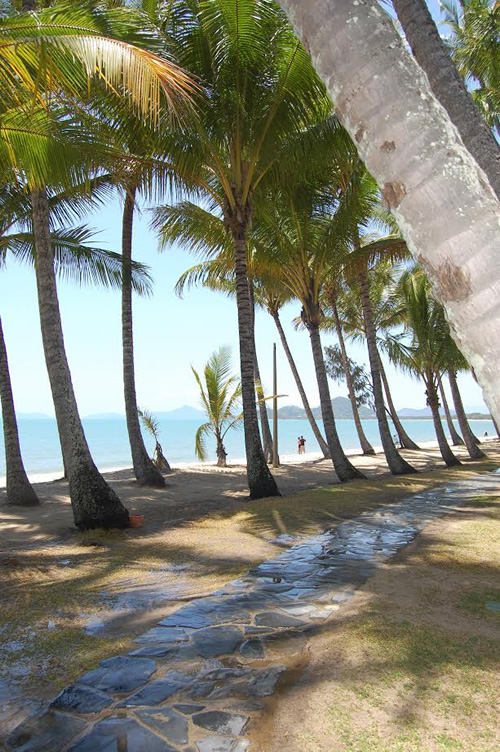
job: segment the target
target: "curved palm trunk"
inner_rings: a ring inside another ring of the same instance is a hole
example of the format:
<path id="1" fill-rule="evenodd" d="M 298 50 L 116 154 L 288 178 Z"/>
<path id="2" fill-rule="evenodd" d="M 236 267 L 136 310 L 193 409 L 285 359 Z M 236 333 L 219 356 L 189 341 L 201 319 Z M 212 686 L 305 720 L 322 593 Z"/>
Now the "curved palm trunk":
<path id="1" fill-rule="evenodd" d="M 253 330 L 253 320 L 248 281 L 246 257 L 246 222 L 237 216 L 230 218 L 235 261 L 236 294 L 237 302 L 242 399 L 244 418 L 244 429 L 247 466 L 247 476 L 250 494 L 253 499 L 280 495 L 274 478 L 268 468 L 261 444 L 256 410 L 254 372 L 255 364 L 255 352 Z M 241 208 L 237 214 L 244 215 L 245 210 Z"/>
<path id="2" fill-rule="evenodd" d="M 455 373 L 450 370 L 448 375 L 455 411 L 461 432 L 468 452 L 471 459 L 480 459 L 486 457 L 485 453 L 478 447 L 473 434 L 468 423 L 465 411 L 459 389 Z"/>
<path id="3" fill-rule="evenodd" d="M 444 410 L 447 423 L 450 434 L 451 441 L 453 446 L 459 446 L 464 444 L 462 437 L 458 433 L 455 428 L 450 411 L 446 397 L 443 385 L 441 376 L 438 376 L 439 393 Z"/>
<path id="4" fill-rule="evenodd" d="M 355 479 L 365 478 L 364 474 L 355 467 L 348 459 L 343 450 L 337 433 L 328 383 L 326 370 L 318 325 L 309 321 L 308 326 L 317 381 L 324 428 L 333 464 L 337 475 L 340 481 L 344 482 Z"/>
<path id="5" fill-rule="evenodd" d="M 127 427 L 132 457 L 134 473 L 139 485 L 160 488 L 165 486 L 165 479 L 148 455 L 141 432 L 136 398 L 133 337 L 131 264 L 132 260 L 133 217 L 134 215 L 136 188 L 131 186 L 126 193 L 124 203 L 122 223 L 122 259 L 123 265 L 122 278 L 122 332 L 124 396 Z"/>
<path id="6" fill-rule="evenodd" d="M 329 448 L 320 431 L 311 409 L 299 374 L 291 352 L 280 320 L 278 311 L 268 310 L 275 323 L 291 370 L 299 393 L 302 401 L 303 407 L 314 435 L 320 447 L 325 459 L 330 459 L 331 457 Z"/>
<path id="7" fill-rule="evenodd" d="M 363 314 L 372 380 L 377 419 L 384 453 L 391 473 L 395 475 L 417 472 L 398 452 L 393 442 L 387 418 L 382 389 L 382 384 L 380 372 L 380 359 L 376 345 L 376 335 L 371 304 L 369 296 L 369 286 L 366 274 L 362 272 L 359 276 Z"/>
<path id="8" fill-rule="evenodd" d="M 363 454 L 368 455 L 374 455 L 375 451 L 367 439 L 363 429 L 355 396 L 352 380 L 352 375 L 349 367 L 349 363 L 345 345 L 341 323 L 339 316 L 337 306 L 333 295 L 331 301 L 332 310 L 341 354 L 341 358 L 347 384 L 349 397 L 356 429 Z"/>
<path id="9" fill-rule="evenodd" d="M 252 327 L 255 357 L 255 373 L 256 393 L 258 402 L 258 406 L 260 418 L 260 426 L 262 437 L 263 449 L 266 460 L 269 465 L 273 461 L 273 442 L 269 423 L 269 419 L 267 409 L 267 404 L 264 400 L 265 396 L 264 394 L 258 361 L 255 337 L 255 305 L 253 285 L 249 280 L 249 288 L 250 302 L 252 310 Z"/>
<path id="10" fill-rule="evenodd" d="M 154 464 L 161 472 L 169 473 L 173 471 L 168 461 L 164 455 L 161 444 L 156 440 L 155 449 Z"/>
<path id="11" fill-rule="evenodd" d="M 34 490 L 27 477 L 22 458 L 8 363 L 7 352 L 3 332 L 2 323 L 0 317 L 0 398 L 2 410 L 3 429 L 5 449 L 7 505 L 34 506 L 40 503 Z"/>
<path id="12" fill-rule="evenodd" d="M 466 147 L 487 175 L 494 190 L 500 197 L 500 167 L 498 147 L 492 133 L 487 125 L 469 93 L 444 42 L 441 38 L 428 8 L 424 0 L 393 0 L 393 4 L 407 40 L 417 61 L 426 74 L 433 92 L 446 110 L 451 120 L 459 132 Z"/>
<path id="13" fill-rule="evenodd" d="M 491 413 L 500 423 L 500 309 L 496 296 L 490 292 L 500 281 L 497 216 L 499 203 L 483 173 L 464 145 L 445 110 L 433 95 L 427 79 L 413 57 L 407 52 L 393 24 L 375 0 L 307 0 L 279 0 L 311 55 L 314 66 L 325 82 L 341 121 L 356 144 L 361 158 L 378 183 L 385 201 L 393 213 L 413 255 L 423 267 L 432 283 L 434 295 L 445 307 L 455 341 L 476 371 Z"/>
<path id="14" fill-rule="evenodd" d="M 401 446 L 407 449 L 420 450 L 420 448 L 408 435 L 398 415 L 393 402 L 387 377 L 381 358 L 379 353 L 380 374 L 383 384 L 391 419 L 397 432 Z"/>
<path id="15" fill-rule="evenodd" d="M 227 453 L 224 446 L 223 441 L 219 434 L 217 432 L 216 436 L 217 446 L 216 448 L 217 464 L 218 467 L 227 467 L 227 460 L 226 462 Z"/>
<path id="16" fill-rule="evenodd" d="M 49 222 L 49 209 L 46 193 L 42 190 L 33 190 L 32 195 L 33 219 L 36 253 L 36 279 L 43 346 L 66 470 L 68 474 L 70 496 L 76 526 L 80 529 L 102 528 L 124 528 L 130 525 L 129 514 L 112 488 L 106 483 L 93 462 L 81 424 L 66 355 L 58 300 Z"/>
<path id="17" fill-rule="evenodd" d="M 432 413 L 433 421 L 440 452 L 444 461 L 448 467 L 456 466 L 461 464 L 448 445 L 442 424 L 439 412 L 439 402 L 438 395 L 434 379 L 432 374 L 426 374 L 424 377 L 427 393 L 427 401 Z"/>

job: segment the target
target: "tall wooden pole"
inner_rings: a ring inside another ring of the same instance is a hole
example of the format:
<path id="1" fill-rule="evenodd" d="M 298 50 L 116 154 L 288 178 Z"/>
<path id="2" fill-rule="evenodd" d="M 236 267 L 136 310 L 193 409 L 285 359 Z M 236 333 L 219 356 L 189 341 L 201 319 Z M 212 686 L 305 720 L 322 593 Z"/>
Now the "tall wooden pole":
<path id="1" fill-rule="evenodd" d="M 273 463 L 272 461 L 273 467 L 279 467 L 280 465 L 278 450 L 278 421 L 277 406 L 278 402 L 277 389 L 277 373 L 276 350 L 276 342 L 273 345 Z"/>

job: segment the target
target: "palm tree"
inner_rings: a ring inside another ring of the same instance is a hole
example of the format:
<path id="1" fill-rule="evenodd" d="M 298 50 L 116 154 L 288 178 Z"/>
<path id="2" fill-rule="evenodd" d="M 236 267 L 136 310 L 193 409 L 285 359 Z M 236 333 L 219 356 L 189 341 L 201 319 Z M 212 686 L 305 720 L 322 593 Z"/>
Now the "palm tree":
<path id="1" fill-rule="evenodd" d="M 446 308 L 454 338 L 475 370 L 491 412 L 500 422 L 500 346 L 498 342 L 500 315 L 496 297 L 488 292 L 500 283 L 500 271 L 497 263 L 498 237 L 497 215 L 498 200 L 455 130 L 444 108 L 438 106 L 426 78 L 416 62 L 406 50 L 392 22 L 381 9 L 377 0 L 364 0 L 362 7 L 349 0 L 309 0 L 306 7 L 301 0 L 279 0 L 299 35 L 310 51 L 317 71 L 326 83 L 339 117 L 356 144 L 361 158 L 377 182 L 385 200 L 399 224 L 413 256 L 417 257 L 431 280 L 435 294 Z"/>
<path id="2" fill-rule="evenodd" d="M 439 393 L 441 402 L 444 410 L 450 436 L 453 446 L 459 446 L 464 444 L 462 437 L 458 433 L 455 428 L 447 400 L 441 375 L 438 380 Z"/>
<path id="3" fill-rule="evenodd" d="M 255 401 L 253 321 L 247 274 L 247 237 L 252 218 L 254 203 L 265 186 L 279 185 L 294 177 L 306 158 L 311 129 L 317 130 L 330 112 L 330 102 L 306 52 L 277 7 L 266 0 L 214 0 L 210 3 L 178 0 L 174 6 L 171 34 L 179 63 L 201 82 L 206 94 L 200 109 L 199 120 L 167 143 L 174 167 L 184 179 L 184 195 L 198 202 L 203 201 L 209 210 L 223 219 L 232 244 L 236 284 L 241 377 L 248 479 L 251 498 L 278 494 L 277 486 L 266 464 L 260 441 Z"/>
<path id="4" fill-rule="evenodd" d="M 213 353 L 207 362 L 204 369 L 204 384 L 196 370 L 192 367 L 193 373 L 200 389 L 201 401 L 207 415 L 208 421 L 200 426 L 196 433 L 195 449 L 197 457 L 202 461 L 206 460 L 207 453 L 206 446 L 206 437 L 210 432 L 214 435 L 216 443 L 217 467 L 227 467 L 224 439 L 228 431 L 243 420 L 243 415 L 239 410 L 239 404 L 241 397 L 241 385 L 236 377 L 231 374 L 231 356 L 230 349 L 222 346 L 218 351 Z"/>
<path id="5" fill-rule="evenodd" d="M 489 180 L 497 195 L 500 196 L 500 157 L 497 143 L 466 87 L 463 79 L 458 71 L 445 42 L 441 39 L 425 0 L 392 0 L 397 15 L 416 60 L 427 75 L 432 91 L 445 108 L 451 120 L 458 130 L 466 147 L 488 176 Z M 493 63 L 493 49 L 498 45 L 498 25 L 500 21 L 500 11 L 497 12 L 496 30 L 494 30 L 494 11 L 490 13 L 489 0 L 473 0 L 469 2 L 461 0 L 460 5 L 464 7 L 474 6 L 474 11 L 469 14 L 474 16 L 474 24 L 478 24 L 477 12 L 480 8 L 485 11 L 489 21 L 489 44 L 484 44 L 488 62 Z M 493 96 L 499 95 L 498 78 L 498 57 L 494 74 L 497 80 L 497 91 L 492 91 Z M 470 74 L 471 67 L 478 71 L 482 63 L 472 61 L 467 67 Z M 462 41 L 462 28 L 458 26 L 460 36 L 456 36 L 457 44 L 457 52 L 460 57 L 458 40 Z M 478 57 L 478 47 L 476 38 L 474 57 Z M 484 99 L 485 88 L 479 101 Z"/>
<path id="6" fill-rule="evenodd" d="M 159 422 L 149 411 L 138 409 L 138 415 L 145 430 L 153 437 L 155 444 L 153 462 L 155 466 L 159 471 L 169 473 L 172 471 L 170 464 L 164 455 L 162 447 L 159 441 Z"/>
<path id="7" fill-rule="evenodd" d="M 393 335 L 390 339 L 392 347 L 392 358 L 402 368 L 422 378 L 426 389 L 427 402 L 431 410 L 437 439 L 442 457 L 448 467 L 461 464 L 449 447 L 444 432 L 439 411 L 438 383 L 445 364 L 449 338 L 449 331 L 442 306 L 431 297 L 429 283 L 423 274 L 405 272 L 400 281 L 401 297 L 406 309 L 405 332 L 401 335 Z"/>

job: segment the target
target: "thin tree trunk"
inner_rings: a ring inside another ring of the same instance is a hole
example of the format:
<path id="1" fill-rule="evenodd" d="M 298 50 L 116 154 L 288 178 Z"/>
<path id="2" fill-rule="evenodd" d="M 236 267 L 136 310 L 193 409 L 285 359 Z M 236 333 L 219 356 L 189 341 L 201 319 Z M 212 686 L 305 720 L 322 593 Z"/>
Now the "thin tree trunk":
<path id="1" fill-rule="evenodd" d="M 432 375 L 428 374 L 425 378 L 428 404 L 431 410 L 432 414 L 435 431 L 441 455 L 444 461 L 448 467 L 457 466 L 461 464 L 457 457 L 453 453 L 447 442 L 443 427 L 439 410 L 439 402 L 437 390 Z"/>
<path id="2" fill-rule="evenodd" d="M 165 480 L 162 474 L 147 453 L 141 431 L 136 398 L 133 337 L 132 298 L 132 273 L 131 269 L 132 257 L 133 222 L 135 206 L 136 187 L 130 186 L 125 195 L 122 223 L 122 313 L 123 378 L 126 419 L 134 473 L 139 485 L 160 488 L 165 487 Z"/>
<path id="3" fill-rule="evenodd" d="M 253 330 L 253 320 L 248 281 L 246 257 L 246 233 L 247 221 L 237 215 L 246 213 L 241 207 L 230 219 L 232 232 L 235 263 L 236 291 L 238 318 L 242 399 L 244 418 L 244 429 L 247 466 L 247 476 L 250 494 L 253 499 L 280 495 L 276 482 L 267 465 L 260 439 L 255 397 L 255 383 L 254 379 L 255 353 Z"/>
<path id="4" fill-rule="evenodd" d="M 262 437 L 264 455 L 268 464 L 272 462 L 273 454 L 273 444 L 267 409 L 267 404 L 264 400 L 264 394 L 258 361 L 255 337 L 255 301 L 254 296 L 253 283 L 249 280 L 249 288 L 250 302 L 252 310 L 252 328 L 254 345 L 255 359 L 255 373 L 256 393 L 258 402 L 258 406 L 260 418 L 260 426 Z"/>
<path id="5" fill-rule="evenodd" d="M 29 481 L 23 464 L 9 370 L 7 352 L 3 332 L 2 323 L 0 317 L 0 398 L 2 410 L 3 429 L 5 449 L 7 505 L 34 506 L 40 503 L 39 499 Z"/>
<path id="6" fill-rule="evenodd" d="M 393 4 L 407 40 L 417 61 L 426 74 L 433 92 L 446 110 L 451 120 L 459 132 L 466 147 L 487 175 L 489 180 L 497 195 L 500 196 L 500 166 L 498 146 L 493 135 L 468 91 L 444 42 L 440 36 L 425 0 L 393 0 Z"/>
<path id="7" fill-rule="evenodd" d="M 420 450 L 420 448 L 408 435 L 398 415 L 393 402 L 388 380 L 382 360 L 378 352 L 379 358 L 380 371 L 391 419 L 397 432 L 401 446 L 407 449 L 416 450 Z"/>
<path id="8" fill-rule="evenodd" d="M 491 413 L 500 423 L 500 309 L 497 295 L 490 292 L 500 285 L 500 266 L 498 260 L 498 201 L 491 186 L 464 145 L 445 110 L 433 95 L 426 77 L 398 35 L 391 20 L 375 0 L 279 0 L 311 55 L 314 66 L 325 82 L 340 120 L 350 134 L 367 168 L 377 181 L 385 202 L 393 213 L 413 255 L 423 267 L 432 283 L 434 295 L 445 307 L 454 339 L 476 372 Z"/>
<path id="9" fill-rule="evenodd" d="M 448 375 L 455 411 L 461 432 L 468 452 L 471 459 L 481 459 L 486 457 L 485 453 L 478 447 L 473 434 L 468 423 L 465 411 L 459 389 L 455 373 L 450 370 Z"/>
<path id="10" fill-rule="evenodd" d="M 227 463 L 226 459 L 227 455 L 223 442 L 220 436 L 216 436 L 217 446 L 216 448 L 217 464 L 218 467 L 227 467 Z"/>
<path id="11" fill-rule="evenodd" d="M 331 295 L 331 303 L 338 341 L 340 349 L 342 363 L 344 370 L 349 397 L 356 429 L 363 454 L 368 455 L 374 455 L 375 451 L 365 435 L 362 425 L 356 400 L 348 358 L 340 319 L 334 295 Z"/>
<path id="12" fill-rule="evenodd" d="M 331 458 L 329 447 L 320 431 L 309 404 L 303 385 L 290 349 L 280 320 L 278 311 L 268 309 L 276 325 L 280 338 L 283 347 L 291 370 L 308 420 L 314 435 L 326 460 Z"/>
<path id="13" fill-rule="evenodd" d="M 455 428 L 450 411 L 446 397 L 444 388 L 441 376 L 438 377 L 439 393 L 441 398 L 441 402 L 443 406 L 452 444 L 454 446 L 460 446 L 465 444 L 462 438 L 458 433 Z"/>
<path id="14" fill-rule="evenodd" d="M 70 497 L 76 526 L 80 529 L 103 528 L 115 527 L 119 528 L 130 527 L 129 513 L 120 500 L 98 471 L 91 457 L 79 415 L 65 349 L 57 291 L 49 222 L 49 208 L 45 190 L 33 190 L 32 195 L 33 219 L 36 253 L 36 277 L 43 346 L 66 470 L 68 475 Z"/>
<path id="15" fill-rule="evenodd" d="M 392 439 L 385 408 L 380 370 L 380 359 L 376 345 L 376 335 L 371 304 L 369 296 L 369 285 L 366 273 L 362 272 L 359 276 L 363 314 L 372 380 L 376 412 L 383 449 L 391 473 L 395 475 L 417 472 L 398 452 Z"/>
<path id="16" fill-rule="evenodd" d="M 333 464 L 337 475 L 340 481 L 344 482 L 355 479 L 365 478 L 364 474 L 353 465 L 344 453 L 337 433 L 328 383 L 326 370 L 318 325 L 313 322 L 308 322 L 308 326 L 317 381 L 324 428 Z"/>

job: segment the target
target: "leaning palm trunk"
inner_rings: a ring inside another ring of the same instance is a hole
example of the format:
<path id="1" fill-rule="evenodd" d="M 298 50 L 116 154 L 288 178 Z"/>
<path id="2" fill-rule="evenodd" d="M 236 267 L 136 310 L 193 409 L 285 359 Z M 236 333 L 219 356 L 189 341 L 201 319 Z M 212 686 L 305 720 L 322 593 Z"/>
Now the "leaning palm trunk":
<path id="1" fill-rule="evenodd" d="M 463 440 L 456 430 L 453 422 L 451 414 L 446 397 L 443 385 L 441 376 L 438 376 L 439 393 L 444 410 L 447 423 L 450 434 L 451 441 L 453 446 L 459 446 L 464 444 Z"/>
<path id="2" fill-rule="evenodd" d="M 3 430 L 5 447 L 7 504 L 22 506 L 34 506 L 40 503 L 38 498 L 28 479 L 24 466 L 21 453 L 18 429 L 13 398 L 6 348 L 3 333 L 2 323 L 0 318 L 0 398 L 2 409 Z"/>
<path id="3" fill-rule="evenodd" d="M 386 373 L 379 353 L 380 376 L 381 375 L 388 406 L 392 421 L 398 435 L 401 446 L 407 449 L 419 450 L 420 448 L 409 436 L 404 428 L 395 408 L 392 397 Z"/>
<path id="4" fill-rule="evenodd" d="M 258 361 L 255 337 L 255 301 L 254 297 L 253 284 L 249 281 L 249 288 L 250 302 L 252 310 L 252 321 L 253 343 L 255 355 L 255 370 L 254 374 L 256 387 L 256 392 L 260 418 L 260 425 L 264 455 L 266 459 L 267 463 L 271 463 L 273 456 L 273 445 L 267 410 Z"/>
<path id="5" fill-rule="evenodd" d="M 424 376 L 427 393 L 427 401 L 432 413 L 433 421 L 436 435 L 441 455 L 443 459 L 448 467 L 456 466 L 461 464 L 448 445 L 442 424 L 439 409 L 439 402 L 438 395 L 434 379 L 433 374 L 429 373 Z"/>
<path id="6" fill-rule="evenodd" d="M 308 322 L 308 326 L 317 381 L 324 428 L 333 464 L 337 475 L 340 481 L 344 482 L 365 477 L 349 460 L 343 450 L 337 433 L 328 384 L 320 336 L 319 327 L 315 322 Z"/>
<path id="7" fill-rule="evenodd" d="M 497 296 L 490 291 L 500 284 L 500 267 L 498 263 L 498 202 L 485 176 L 464 145 L 446 112 L 433 95 L 427 79 L 376 0 L 290 0 L 279 0 L 311 55 L 317 71 L 326 83 L 339 117 L 356 144 L 361 158 L 378 183 L 385 201 L 393 213 L 413 256 L 417 257 L 431 281 L 435 296 L 445 307 L 455 341 L 475 370 L 491 413 L 500 423 L 500 351 L 498 337 L 500 329 L 500 309 Z"/>
<path id="8" fill-rule="evenodd" d="M 340 319 L 334 296 L 332 294 L 331 304 L 341 356 L 342 363 L 345 375 L 353 417 L 361 448 L 364 455 L 374 455 L 375 451 L 365 435 L 362 425 L 356 400 L 349 363 Z"/>
<path id="9" fill-rule="evenodd" d="M 246 221 L 237 215 L 246 213 L 242 207 L 231 218 L 235 265 L 236 290 L 240 354 L 241 385 L 244 420 L 244 428 L 248 483 L 251 499 L 280 495 L 274 478 L 270 472 L 263 452 L 260 438 L 255 398 L 255 383 L 254 379 L 255 357 L 252 310 L 249 292 L 246 257 Z"/>
<path id="10" fill-rule="evenodd" d="M 309 404 L 301 379 L 287 341 L 286 336 L 280 321 L 278 310 L 269 310 L 270 314 L 275 322 L 290 368 L 294 377 L 297 388 L 300 395 L 305 412 L 314 435 L 320 447 L 325 459 L 330 459 L 331 457 L 329 448 L 320 431 Z"/>
<path id="11" fill-rule="evenodd" d="M 48 200 L 44 190 L 33 190 L 32 195 L 33 219 L 36 253 L 36 278 L 42 338 L 45 357 L 65 466 L 68 476 L 70 496 L 76 526 L 80 529 L 126 527 L 130 524 L 128 512 L 116 494 L 108 485 L 98 471 L 91 457 L 79 415 L 64 345 L 50 233 Z"/>
<path id="12" fill-rule="evenodd" d="M 390 471 L 395 475 L 417 472 L 397 451 L 391 436 L 385 408 L 380 371 L 380 359 L 376 345 L 376 335 L 371 304 L 369 294 L 369 285 L 366 273 L 362 272 L 359 276 L 363 314 L 374 396 L 375 406 L 379 429 L 383 448 Z"/>
<path id="13" fill-rule="evenodd" d="M 122 223 L 122 261 L 123 265 L 122 298 L 122 331 L 124 395 L 127 427 L 131 450 L 134 473 L 139 485 L 161 488 L 165 486 L 165 481 L 162 474 L 150 458 L 145 447 L 140 427 L 136 396 L 133 341 L 132 298 L 132 275 L 131 271 L 132 253 L 133 218 L 135 206 L 136 189 L 132 185 L 127 191 L 125 196 Z"/>
<path id="14" fill-rule="evenodd" d="M 227 455 L 221 436 L 217 432 L 216 436 L 217 446 L 216 448 L 217 464 L 218 467 L 227 467 L 227 463 L 226 459 Z"/>
<path id="15" fill-rule="evenodd" d="M 485 453 L 478 447 L 477 443 L 468 423 L 457 381 L 455 372 L 449 370 L 448 375 L 455 411 L 461 432 L 468 452 L 471 459 L 480 459 L 486 457 Z"/>
<path id="16" fill-rule="evenodd" d="M 487 175 L 494 190 L 500 197 L 500 171 L 498 147 L 494 137 L 469 93 L 444 42 L 440 36 L 425 0 L 393 0 L 393 4 L 407 40 L 417 61 L 428 77 L 432 91 L 444 107 L 459 132 L 466 147 Z"/>

